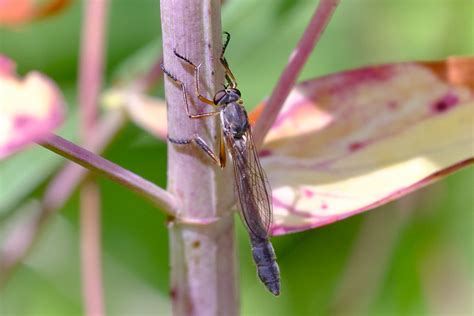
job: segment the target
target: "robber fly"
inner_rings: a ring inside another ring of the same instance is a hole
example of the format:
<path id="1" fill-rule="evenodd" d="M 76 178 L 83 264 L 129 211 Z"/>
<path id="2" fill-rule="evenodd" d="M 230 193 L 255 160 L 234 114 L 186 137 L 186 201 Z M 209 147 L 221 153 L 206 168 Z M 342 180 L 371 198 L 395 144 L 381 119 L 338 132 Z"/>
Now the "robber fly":
<path id="1" fill-rule="evenodd" d="M 250 236 L 253 258 L 256 265 L 259 278 L 273 295 L 279 295 L 280 289 L 280 275 L 273 246 L 269 240 L 269 231 L 272 221 L 272 205 L 270 201 L 270 188 L 265 174 L 261 166 L 253 139 L 247 113 L 243 105 L 240 92 L 237 88 L 237 83 L 224 55 L 227 46 L 230 40 L 230 34 L 225 31 L 226 39 L 220 57 L 220 61 L 224 68 L 227 85 L 215 94 L 212 101 L 199 93 L 199 67 L 185 57 L 174 51 L 177 58 L 191 66 L 194 70 L 196 91 L 198 99 L 204 103 L 214 106 L 216 110 L 211 112 L 195 114 L 190 114 L 186 90 L 184 83 L 175 77 L 162 65 L 163 72 L 181 88 L 186 109 L 189 118 L 196 119 L 219 115 L 221 123 L 220 152 L 218 157 L 211 148 L 198 134 L 186 139 L 179 139 L 168 136 L 169 141 L 174 144 L 184 145 L 193 143 L 203 150 L 215 163 L 224 169 L 226 162 L 226 147 L 229 152 L 233 163 L 236 193 L 240 208 L 240 215 Z"/>

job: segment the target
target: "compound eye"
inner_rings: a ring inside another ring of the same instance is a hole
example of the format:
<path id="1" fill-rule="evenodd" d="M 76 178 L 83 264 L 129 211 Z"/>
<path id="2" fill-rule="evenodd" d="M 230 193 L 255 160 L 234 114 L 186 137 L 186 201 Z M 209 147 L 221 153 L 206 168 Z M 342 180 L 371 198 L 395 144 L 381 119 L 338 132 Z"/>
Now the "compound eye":
<path id="1" fill-rule="evenodd" d="M 220 90 L 222 91 L 219 91 L 215 94 L 213 102 L 217 105 L 226 95 L 227 94 L 224 90 Z"/>

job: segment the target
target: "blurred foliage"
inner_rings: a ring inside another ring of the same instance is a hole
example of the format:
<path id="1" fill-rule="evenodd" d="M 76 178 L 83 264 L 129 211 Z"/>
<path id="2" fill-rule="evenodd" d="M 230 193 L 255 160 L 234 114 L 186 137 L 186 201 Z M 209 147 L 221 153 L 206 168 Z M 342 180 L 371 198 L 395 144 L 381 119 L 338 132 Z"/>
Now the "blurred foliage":
<path id="1" fill-rule="evenodd" d="M 397 315 L 432 314 L 440 310 L 457 311 L 472 314 L 472 293 L 474 257 L 472 242 L 474 199 L 471 191 L 474 186 L 474 173 L 471 167 L 404 199 L 378 209 L 323 228 L 273 239 L 282 271 L 282 296 L 271 297 L 257 280 L 246 235 L 238 224 L 242 304 L 242 315 L 317 315 L 332 314 Z M 303 72 L 301 80 L 364 65 L 405 60 L 429 60 L 474 53 L 474 3 L 470 0 L 344 0 Z M 106 305 L 109 315 L 169 314 L 168 285 L 168 242 L 164 216 L 141 198 L 110 181 L 100 179 L 103 208 L 102 216 Z M 315 1 L 271 0 L 228 1 L 224 4 L 223 28 L 232 33 L 233 39 L 228 50 L 228 59 L 237 77 L 247 105 L 251 108 L 269 94 L 316 5 Z M 0 297 L 0 315 L 82 315 L 78 245 L 78 203 L 76 195 L 52 222 L 34 251 L 18 270 Z M 77 75 L 80 22 L 83 2 L 77 1 L 60 16 L 11 30 L 0 29 L 0 51 L 17 61 L 21 73 L 37 68 L 54 78 L 67 92 L 71 114 L 76 108 L 74 88 Z M 109 82 L 126 68 L 123 64 L 131 54 L 141 63 L 152 57 L 156 49 L 144 49 L 152 53 L 134 54 L 140 49 L 160 39 L 159 4 L 157 0 L 116 0 L 111 3 L 107 45 L 107 72 Z M 22 159 L 15 157 L 0 167 L 0 229 L 4 228 L 7 216 L 20 205 L 20 198 L 28 200 L 41 197 L 45 177 L 57 164 L 55 156 L 35 148 Z M 166 146 L 133 126 L 128 126 L 105 154 L 108 158 L 164 187 L 166 178 Z M 448 280 L 454 293 L 446 292 L 444 280 Z M 14 193 L 6 194 L 13 182 Z"/>

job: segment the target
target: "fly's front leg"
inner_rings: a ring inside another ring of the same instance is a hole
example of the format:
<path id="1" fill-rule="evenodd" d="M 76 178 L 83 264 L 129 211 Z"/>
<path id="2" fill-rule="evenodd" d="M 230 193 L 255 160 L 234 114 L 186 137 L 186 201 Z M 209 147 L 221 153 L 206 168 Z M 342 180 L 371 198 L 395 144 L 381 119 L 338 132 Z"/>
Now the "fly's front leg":
<path id="1" fill-rule="evenodd" d="M 189 109 L 189 105 L 188 101 L 187 96 L 185 85 L 183 82 L 178 79 L 165 68 L 163 64 L 160 64 L 161 68 L 166 75 L 179 86 L 182 91 L 183 99 L 184 102 L 186 107 L 186 112 L 188 116 L 188 117 L 193 119 L 207 117 L 219 114 L 219 111 L 214 111 L 205 113 L 191 114 Z"/>
<path id="2" fill-rule="evenodd" d="M 223 66 L 225 70 L 225 76 L 227 81 L 231 88 L 235 88 L 237 87 L 237 83 L 235 77 L 230 69 L 229 65 L 225 57 L 224 58 L 225 51 L 230 41 L 230 33 L 226 32 L 223 33 L 226 35 L 226 39 L 222 48 L 221 56 L 220 57 L 220 61 Z"/>
<path id="3" fill-rule="evenodd" d="M 195 134 L 192 138 L 186 139 L 175 139 L 168 136 L 168 139 L 171 143 L 181 145 L 187 145 L 193 143 L 195 144 L 205 152 L 220 168 L 224 168 L 226 163 L 225 158 L 226 157 L 222 155 L 222 152 L 220 152 L 219 157 L 219 159 L 210 147 L 200 136 L 196 135 Z M 222 142 L 221 145 L 222 146 Z M 222 151 L 222 147 L 221 148 Z"/>

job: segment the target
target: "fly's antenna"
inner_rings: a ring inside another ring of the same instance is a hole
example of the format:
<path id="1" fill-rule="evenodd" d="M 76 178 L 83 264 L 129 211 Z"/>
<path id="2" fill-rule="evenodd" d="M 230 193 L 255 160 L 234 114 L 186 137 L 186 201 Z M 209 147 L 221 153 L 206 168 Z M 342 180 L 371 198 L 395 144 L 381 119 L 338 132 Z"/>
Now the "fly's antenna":
<path id="1" fill-rule="evenodd" d="M 226 32 L 223 32 L 226 36 L 222 49 L 222 52 L 220 57 L 220 61 L 223 66 L 225 70 L 225 76 L 227 83 L 228 81 L 228 86 L 235 88 L 237 87 L 237 83 L 235 77 L 230 69 L 230 68 L 226 59 L 224 56 L 226 49 L 230 41 L 230 33 Z"/>

